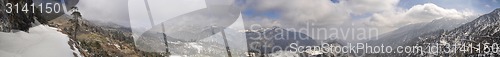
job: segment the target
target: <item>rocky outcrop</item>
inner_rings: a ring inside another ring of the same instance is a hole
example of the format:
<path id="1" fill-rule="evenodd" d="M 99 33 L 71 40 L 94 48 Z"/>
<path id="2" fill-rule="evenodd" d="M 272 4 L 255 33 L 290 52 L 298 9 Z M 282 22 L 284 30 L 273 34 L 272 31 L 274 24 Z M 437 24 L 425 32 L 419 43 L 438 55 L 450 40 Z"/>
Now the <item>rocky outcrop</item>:
<path id="1" fill-rule="evenodd" d="M 0 32 L 9 32 L 24 31 L 28 31 L 29 28 L 37 25 L 32 23 L 36 22 L 34 21 L 36 20 L 43 24 L 46 24 L 47 22 L 47 20 L 43 18 L 42 14 L 38 13 L 14 13 L 0 12 Z M 0 2 L 0 6 L 4 6 L 8 3 L 18 3 L 22 4 L 27 3 L 33 3 L 33 1 L 31 0 L 3 0 L 1 1 Z M 12 10 L 20 10 L 18 11 L 22 12 L 20 9 L 12 8 Z M 8 9 L 5 7 L 0 7 L 2 9 Z M 30 7 L 28 7 L 28 9 L 33 9 Z M 23 5 L 18 5 L 21 6 L 25 6 Z M 35 11 L 37 11 L 36 9 Z"/>
<path id="2" fill-rule="evenodd" d="M 96 21 L 89 21 L 77 16 L 83 16 L 81 15 L 74 15 L 70 16 L 68 15 L 64 15 L 62 16 L 57 18 L 50 21 L 48 21 L 48 25 L 60 29 L 60 31 L 67 35 L 71 38 L 69 42 L 67 43 L 77 48 L 73 50 L 78 50 L 82 56 L 89 57 L 112 57 L 116 56 L 121 57 L 145 57 L 143 56 L 150 57 L 167 56 L 170 54 L 166 53 L 161 53 L 145 52 L 138 50 L 134 44 L 133 38 L 132 38 L 130 29 L 129 28 L 114 24 L 105 23 Z"/>

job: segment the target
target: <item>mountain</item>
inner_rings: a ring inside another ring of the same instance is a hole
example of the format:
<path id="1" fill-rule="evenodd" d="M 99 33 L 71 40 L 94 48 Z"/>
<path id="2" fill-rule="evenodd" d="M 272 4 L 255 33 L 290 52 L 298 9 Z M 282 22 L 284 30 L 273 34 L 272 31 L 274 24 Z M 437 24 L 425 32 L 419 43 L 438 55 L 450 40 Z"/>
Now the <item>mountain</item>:
<path id="1" fill-rule="evenodd" d="M 396 47 L 399 46 L 406 46 L 409 44 L 415 44 L 419 37 L 423 35 L 430 34 L 437 32 L 445 31 L 454 29 L 460 26 L 466 24 L 464 23 L 470 22 L 474 18 L 476 17 L 469 17 L 471 18 L 457 19 L 451 19 L 445 18 L 434 20 L 430 22 L 419 23 L 407 25 L 399 28 L 396 30 L 380 35 L 379 35 L 377 40 L 372 40 L 365 43 L 369 43 L 371 45 L 380 45 Z M 387 53 L 383 54 L 377 53 L 370 53 L 366 55 L 369 56 L 373 56 L 371 55 L 382 56 L 402 56 L 396 53 Z"/>
<path id="2" fill-rule="evenodd" d="M 139 50 L 135 48 L 133 39 L 129 28 L 113 24 L 100 22 L 90 21 L 82 19 L 80 25 L 77 25 L 77 19 L 73 18 L 76 16 L 62 15 L 65 13 L 50 14 L 30 13 L 22 13 L 20 10 L 20 13 L 12 13 L 0 12 L 0 32 L 6 35 L 11 34 L 17 34 L 22 35 L 26 34 L 31 35 L 35 35 L 38 33 L 36 32 L 31 33 L 30 28 L 34 27 L 36 28 L 40 27 L 45 28 L 50 28 L 55 27 L 57 32 L 42 32 L 45 34 L 39 34 L 45 36 L 41 37 L 33 37 L 25 40 L 38 40 L 33 38 L 37 38 L 50 37 L 50 35 L 60 33 L 67 36 L 59 38 L 64 38 L 70 41 L 61 41 L 64 43 L 52 43 L 57 41 L 48 42 L 44 42 L 50 40 L 57 40 L 58 38 L 53 38 L 56 37 L 48 38 L 44 41 L 39 41 L 39 42 L 44 43 L 51 43 L 44 46 L 46 44 L 28 45 L 34 47 L 54 47 L 51 49 L 44 49 L 47 50 L 51 50 L 56 47 L 53 46 L 55 44 L 68 44 L 67 49 L 72 49 L 74 53 L 72 54 L 76 57 L 80 55 L 87 57 L 94 57 L 127 56 L 137 56 L 135 57 L 143 56 L 147 56 L 151 57 L 158 56 L 168 56 L 168 53 L 156 53 L 139 51 Z M 0 1 L 1 6 L 7 3 L 18 3 L 22 5 L 18 5 L 22 7 L 24 3 L 33 3 L 33 0 L 7 0 L 3 1 Z M 17 42 L 6 42 L 7 40 L 2 40 L 3 42 L 8 43 L 19 43 Z M 10 52 L 5 52 L 1 51 L 0 53 L 5 54 Z M 29 53 L 39 52 L 41 51 L 36 51 L 32 52 L 24 52 Z M 31 42 L 20 42 L 23 43 L 28 44 Z M 79 27 L 79 29 L 75 29 L 75 27 Z M 25 37 L 32 37 L 30 36 L 22 36 Z M 6 44 L 9 45 L 16 45 L 14 44 Z M 27 8 L 31 10 L 31 7 Z M 57 18 L 51 18 L 56 16 Z M 50 18 L 52 19 L 44 19 L 46 18 Z M 18 34 L 22 32 L 24 34 Z M 24 49 L 18 49 L 21 50 L 26 50 Z M 60 14 L 63 16 L 58 16 Z M 3 37 L 8 37 L 7 35 Z M 13 39 L 9 41 L 14 41 Z M 37 49 L 43 49 L 39 48 Z M 68 53 L 71 54 L 71 52 Z"/>
<path id="3" fill-rule="evenodd" d="M 0 5 L 5 7 L 0 8 L 2 9 L 2 12 L 0 12 L 0 32 L 17 32 L 21 31 L 28 32 L 29 30 L 29 28 L 37 26 L 41 24 L 47 24 L 48 22 L 49 21 L 58 17 L 65 14 L 65 12 L 63 12 L 55 13 L 55 9 L 56 10 L 54 7 L 54 13 L 29 13 L 30 12 L 42 12 L 44 11 L 36 10 L 34 9 L 40 9 L 40 7 L 25 7 L 27 8 L 19 7 L 16 6 L 28 6 L 32 3 L 36 4 L 39 3 L 45 3 L 49 2 L 54 3 L 58 3 L 65 4 L 66 8 L 68 8 L 68 9 L 76 5 L 79 1 L 80 0 L 66 0 L 63 2 L 62 2 L 58 0 L 2 0 L 1 2 L 0 0 Z M 12 8 L 8 9 L 9 5 L 6 4 L 11 3 Z M 29 11 L 23 11 L 27 9 Z M 9 10 L 12 12 L 7 12 Z M 60 8 L 58 9 L 63 9 L 61 8 Z M 18 8 L 13 8 L 16 7 Z"/>
<path id="4" fill-rule="evenodd" d="M 129 28 L 114 24 L 99 22 L 92 21 L 86 20 L 80 17 L 71 16 L 67 15 L 63 15 L 63 16 L 57 18 L 50 21 L 48 21 L 48 25 L 60 29 L 59 31 L 69 36 L 70 40 L 68 43 L 71 46 L 76 47 L 71 49 L 80 51 L 74 54 L 78 53 L 85 57 L 93 57 L 98 56 L 96 57 L 104 56 L 102 57 L 117 56 L 121 57 L 124 56 L 138 56 L 136 57 L 145 56 L 153 57 L 160 56 L 166 56 L 170 55 L 168 53 L 164 53 L 146 52 L 138 50 L 134 44 L 134 41 L 131 35 L 131 33 L 130 28 Z M 77 20 L 80 19 L 82 20 Z"/>
<path id="5" fill-rule="evenodd" d="M 494 43 L 499 43 L 500 33 L 500 20 L 500 8 L 496 9 L 490 13 L 481 16 L 469 22 L 466 20 L 459 21 L 447 20 L 448 19 L 433 21 L 426 24 L 415 24 L 406 26 L 392 32 L 381 35 L 379 40 L 373 40 L 366 43 L 382 44 L 387 45 L 394 47 L 401 46 L 419 46 L 423 47 L 424 52 L 416 53 L 392 53 L 378 54 L 380 53 L 374 54 L 366 54 L 369 56 L 387 56 L 391 57 L 410 56 L 448 56 L 452 57 L 477 56 L 498 56 L 497 54 L 493 54 L 483 53 L 475 50 L 473 46 L 477 45 L 481 45 L 487 43 L 491 43 L 488 45 L 492 45 Z M 437 48 L 442 52 L 433 53 L 428 51 L 428 47 L 432 47 L 434 46 L 441 46 Z M 465 51 L 467 52 L 460 51 L 460 48 L 470 49 L 472 51 Z M 442 51 L 453 51 L 448 54 Z M 458 48 L 456 49 L 447 49 L 450 48 Z M 456 44 L 458 46 L 452 46 Z M 461 24 L 465 22 L 468 23 Z M 465 45 L 467 46 L 460 46 Z"/>
<path id="6" fill-rule="evenodd" d="M 466 23 L 471 21 L 473 17 L 468 17 L 470 18 L 458 19 L 451 19 L 445 18 L 434 20 L 430 22 L 419 23 L 407 25 L 390 32 L 380 35 L 379 35 L 377 40 L 372 40 L 365 43 L 369 43 L 371 45 L 380 45 L 396 47 L 399 46 L 406 46 L 409 44 L 415 44 L 419 38 L 420 36 L 430 34 L 437 32 L 445 31 L 454 29 Z M 371 55 L 382 56 L 402 56 L 397 53 L 386 53 L 382 54 L 378 53 L 370 53 L 366 55 L 369 56 L 373 56 Z"/>
<path id="7" fill-rule="evenodd" d="M 29 30 L 30 27 L 38 26 L 36 24 L 32 24 L 36 21 L 38 21 L 43 24 L 46 24 L 48 20 L 44 19 L 44 16 L 42 14 L 38 13 L 23 13 L 20 11 L 20 13 L 13 12 L 9 13 L 3 12 L 3 10 L 0 14 L 0 32 L 10 32 L 25 31 L 25 32 Z M 7 4 L 8 3 L 17 3 L 21 4 L 28 3 L 33 3 L 33 1 L 31 0 L 8 0 L 4 1 L 0 1 L 0 3 L 2 6 Z M 20 10 L 14 8 L 14 9 L 11 10 Z M 28 8 L 31 9 L 31 7 Z M 24 5 L 19 5 L 22 6 Z M 36 9 L 35 11 L 37 11 Z"/>
<path id="8" fill-rule="evenodd" d="M 380 35 L 379 35 L 377 40 L 368 41 L 368 43 L 379 44 L 389 45 L 391 46 L 402 45 L 401 43 L 409 42 L 413 41 L 412 39 L 428 33 L 430 33 L 441 30 L 451 30 L 460 26 L 461 25 L 462 25 L 473 20 L 471 16 L 470 18 L 458 19 L 453 19 L 443 18 L 431 21 L 431 22 L 418 23 L 414 24 L 407 25 L 390 32 Z"/>
<path id="9" fill-rule="evenodd" d="M 328 41 L 319 41 L 314 39 L 303 33 L 299 32 L 290 31 L 276 26 L 269 28 L 264 28 L 253 30 L 248 30 L 245 32 L 247 40 L 249 55 L 250 53 L 250 57 L 268 56 L 272 57 L 277 56 L 284 56 L 286 57 L 293 56 L 307 57 L 316 56 L 355 56 L 351 54 L 337 53 L 339 54 L 327 53 L 322 53 L 319 51 L 308 51 L 306 50 L 312 50 L 307 48 L 299 49 L 300 50 L 306 51 L 306 52 L 302 53 L 291 52 L 290 50 L 297 50 L 292 48 L 291 44 L 295 43 L 298 46 L 292 46 L 296 48 L 299 46 L 304 46 L 302 47 L 309 46 L 320 46 L 320 43 L 322 42 L 334 45 L 342 46 L 346 45 L 347 42 L 345 42 L 339 39 L 329 39 Z"/>
<path id="10" fill-rule="evenodd" d="M 450 31 L 436 32 L 434 34 L 424 35 L 419 37 L 421 41 L 417 41 L 416 45 L 429 46 L 433 45 L 434 44 L 429 45 L 428 43 L 432 43 L 449 44 L 454 45 L 452 44 L 463 45 L 461 44 L 468 45 L 472 45 L 475 47 L 467 46 L 453 46 L 450 48 L 473 48 L 474 50 L 469 51 L 465 52 L 459 51 L 454 51 L 457 53 L 423 53 L 427 56 L 438 56 L 434 54 L 444 54 L 439 56 L 454 56 L 452 57 L 461 56 L 500 56 L 497 54 L 484 53 L 483 50 L 485 52 L 484 47 L 479 49 L 482 51 L 475 51 L 474 47 L 475 48 L 479 48 L 474 45 L 478 45 L 482 46 L 485 44 L 493 46 L 493 43 L 499 43 L 500 39 L 500 32 L 497 31 L 500 31 L 500 8 L 496 9 L 490 13 L 481 16 L 472 21 Z M 442 50 L 446 50 L 445 48 L 441 48 Z M 438 46 L 442 46 L 444 45 L 440 45 Z M 491 44 L 486 44 L 489 43 Z"/>

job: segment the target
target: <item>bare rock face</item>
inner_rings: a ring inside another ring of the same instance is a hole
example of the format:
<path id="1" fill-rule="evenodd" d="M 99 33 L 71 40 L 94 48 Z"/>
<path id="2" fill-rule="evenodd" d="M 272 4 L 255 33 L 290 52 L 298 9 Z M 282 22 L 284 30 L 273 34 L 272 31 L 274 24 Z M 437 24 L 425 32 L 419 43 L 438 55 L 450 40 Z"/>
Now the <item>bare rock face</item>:
<path id="1" fill-rule="evenodd" d="M 63 6 L 60 6 L 59 10 L 61 11 L 59 13 L 26 13 L 22 11 L 23 9 L 22 7 L 17 8 L 13 8 L 1 7 L 0 8 L 2 11 L 0 13 L 0 32 L 8 32 L 25 31 L 25 32 L 29 30 L 29 28 L 36 26 L 40 24 L 47 24 L 47 22 L 63 15 L 64 14 L 66 14 L 63 11 Z M 1 1 L 0 2 L 0 6 L 8 6 L 5 4 L 10 3 L 14 5 L 15 4 L 19 4 L 19 6 L 30 6 L 33 2 L 33 4 L 42 3 L 54 3 L 65 4 L 69 7 L 66 8 L 69 8 L 75 6 L 78 2 L 80 0 L 67 0 L 64 2 L 63 2 L 56 0 L 3 0 Z M 29 10 L 29 12 L 33 11 L 34 12 L 40 12 L 39 7 L 25 7 L 27 8 L 24 8 Z M 5 10 L 19 10 L 17 11 L 13 11 L 10 13 L 5 12 Z"/>
<path id="2" fill-rule="evenodd" d="M 29 28 L 35 25 L 32 24 L 35 20 L 35 19 L 39 20 L 42 23 L 46 23 L 46 21 L 42 19 L 40 14 L 32 13 L 7 13 L 2 11 L 1 13 L 0 11 L 0 17 L 1 15 L 0 21 L 1 25 L 0 23 L 0 31 L 3 32 L 12 32 L 17 30 L 18 31 L 28 31 Z M 1 6 L 5 6 L 8 3 L 23 3 L 21 4 L 28 3 L 33 3 L 33 1 L 29 0 L 3 0 L 1 1 L 0 2 Z M 6 10 L 7 8 L 2 7 L 1 9 Z M 15 8 L 14 8 L 11 10 L 19 10 Z M 30 6 L 29 9 L 32 9 Z M 21 5 L 19 6 L 23 6 L 25 5 Z"/>
<path id="3" fill-rule="evenodd" d="M 110 23 L 101 22 L 97 21 L 86 20 L 80 17 L 86 15 L 80 15 L 79 12 L 73 12 L 71 16 L 69 15 L 64 15 L 60 17 L 54 19 L 50 21 L 47 22 L 49 26 L 58 28 L 63 33 L 68 35 L 70 39 L 71 40 L 67 43 L 71 46 L 75 46 L 76 47 L 72 50 L 76 50 L 80 51 L 81 56 L 88 57 L 112 57 L 116 56 L 121 57 L 161 57 L 168 56 L 168 54 L 164 53 L 143 52 L 143 51 L 138 50 L 134 44 L 133 37 L 132 39 L 130 28 Z"/>

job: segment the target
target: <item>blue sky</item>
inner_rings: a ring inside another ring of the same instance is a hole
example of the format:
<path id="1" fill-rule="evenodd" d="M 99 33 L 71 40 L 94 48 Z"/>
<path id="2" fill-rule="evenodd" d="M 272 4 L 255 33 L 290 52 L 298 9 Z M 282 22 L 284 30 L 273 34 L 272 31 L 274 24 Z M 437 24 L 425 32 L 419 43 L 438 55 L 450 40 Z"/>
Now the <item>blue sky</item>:
<path id="1" fill-rule="evenodd" d="M 115 23 L 126 26 L 130 26 L 129 23 L 128 17 L 122 17 L 124 16 L 128 16 L 127 7 L 127 1 L 116 0 L 112 0 L 100 1 L 96 2 L 96 0 L 81 0 L 78 7 L 80 8 L 87 19 L 96 20 Z M 396 6 L 397 7 L 403 9 L 409 9 L 415 5 L 419 5 L 427 3 L 432 3 L 440 7 L 447 9 L 455 9 L 459 11 L 468 10 L 476 12 L 478 14 L 482 14 L 487 13 L 491 11 L 496 8 L 500 8 L 500 5 L 499 0 L 399 0 L 399 1 Z M 242 10 L 243 18 L 251 18 L 255 17 L 266 18 L 276 20 L 283 19 L 284 14 L 283 9 L 274 9 L 266 11 L 256 11 L 256 8 L 253 6 L 246 6 L 246 8 Z M 374 14 L 372 13 L 368 13 L 364 14 L 360 14 L 354 15 L 356 14 L 345 15 L 350 17 L 349 18 L 349 19 L 356 20 L 362 20 L 365 18 L 370 17 Z M 254 0 L 236 0 L 234 3 L 241 6 L 242 5 L 248 5 L 247 2 L 252 1 L 256 1 Z M 338 3 L 346 0 L 326 0 L 321 2 L 323 2 Z M 278 2 L 284 2 L 291 1 L 293 0 L 288 0 L 280 1 L 278 0 Z M 315 1 L 319 1 L 317 0 L 308 0 L 304 2 Z M 174 7 L 164 7 L 167 8 L 176 8 Z M 275 1 L 273 0 L 266 0 L 269 1 Z M 348 1 L 355 1 L 353 0 L 347 0 Z M 309 4 L 315 4 L 313 3 L 306 3 Z M 386 2 L 385 0 L 382 2 Z M 100 7 L 95 7 L 98 6 Z"/>
<path id="2" fill-rule="evenodd" d="M 242 14 L 245 16 L 249 17 L 253 17 L 262 16 L 267 17 L 273 19 L 278 19 L 280 15 L 280 11 L 276 9 L 277 10 L 271 10 L 263 12 L 259 12 L 252 8 L 249 8 L 242 10 Z"/>
<path id="3" fill-rule="evenodd" d="M 448 9 L 455 9 L 459 11 L 465 11 L 469 10 L 479 14 L 484 14 L 489 12 L 497 8 L 500 8 L 500 0 L 400 0 L 396 7 L 399 7 L 404 9 L 408 9 L 416 5 L 428 3 L 432 3 L 437 5 L 438 6 Z M 242 14 L 247 17 L 266 17 L 272 19 L 279 19 L 281 15 L 279 9 L 272 10 L 261 12 L 256 11 L 255 8 L 251 7 L 245 9 L 243 9 Z M 373 14 L 369 13 L 366 13 L 368 14 L 355 15 L 351 15 L 351 18 L 354 19 L 359 19 L 367 17 Z M 340 1 L 338 0 L 331 0 L 332 3 L 337 3 Z M 245 2 L 240 2 L 244 0 L 238 0 L 239 2 L 237 3 L 243 3 Z"/>
<path id="4" fill-rule="evenodd" d="M 354 27 L 378 28 L 382 32 L 390 31 L 406 25 L 421 22 L 431 21 L 443 17 L 462 18 L 469 13 L 460 12 L 468 10 L 474 12 L 477 14 L 484 14 L 490 12 L 496 8 L 500 8 L 499 0 L 382 0 L 342 0 L 262 0 L 263 2 L 258 2 L 255 4 L 247 4 L 255 0 L 219 0 L 222 1 L 235 1 L 227 3 L 234 3 L 245 8 L 241 11 L 245 21 L 245 25 L 250 23 L 245 20 L 258 20 L 254 23 L 262 23 L 262 25 L 282 26 L 284 28 L 294 28 L 307 27 L 299 25 L 307 25 L 308 22 L 312 22 L 316 24 L 316 27 L 343 27 L 347 25 L 351 25 Z M 120 0 L 81 0 L 78 5 L 85 19 L 96 20 L 115 23 L 125 26 L 132 26 L 131 22 L 139 22 L 137 21 L 130 21 L 131 19 L 129 13 L 135 12 L 128 7 L 144 7 L 143 4 L 136 6 L 128 6 L 132 2 Z M 166 15 L 164 16 L 158 16 L 156 17 L 174 16 L 178 15 L 170 15 L 176 12 L 186 11 L 178 8 L 186 8 L 190 6 L 177 6 L 164 2 L 158 2 L 150 4 L 161 4 L 159 5 L 152 5 L 158 7 L 158 12 L 153 13 L 153 15 Z M 287 5 L 279 4 L 277 7 L 272 5 L 271 9 L 267 9 L 264 11 L 259 11 L 258 9 L 267 7 L 260 7 L 255 5 L 263 5 L 260 3 L 266 3 L 267 1 L 271 4 L 278 3 L 283 3 Z M 338 5 L 329 5 L 336 3 L 342 3 L 346 1 L 350 1 L 349 3 Z M 394 8 L 401 9 L 404 11 L 398 11 L 394 9 L 382 9 L 385 8 Z M 366 12 L 362 14 L 351 14 L 354 12 L 361 12 Z M 146 13 L 141 15 L 132 15 L 135 16 L 139 16 L 146 17 Z M 201 6 L 205 0 L 192 0 L 195 1 L 201 1 Z M 196 5 L 198 5 L 190 0 L 185 0 Z M 148 25 L 149 20 L 142 20 Z M 415 6 L 420 4 L 421 8 L 415 8 Z M 418 11 L 406 11 L 409 9 L 414 9 Z M 426 10 L 436 11 L 438 12 L 426 12 Z M 158 19 L 169 19 L 167 18 L 155 18 Z M 168 0 L 171 1 L 181 1 L 179 0 Z M 353 12 L 343 12 L 351 10 Z M 165 1 L 163 0 L 153 0 L 156 1 Z M 200 6 L 192 6 L 193 7 L 197 8 Z M 209 0 L 212 1 L 220 1 L 218 0 Z M 188 3 L 179 3 L 182 4 L 190 4 Z M 359 6 L 359 8 L 351 6 Z M 423 8 L 431 8 L 429 9 L 421 9 Z M 257 21 L 259 20 L 266 20 L 264 21 Z M 385 4 L 391 4 L 389 6 Z M 271 21 L 264 19 L 270 19 Z M 134 1 L 136 0 L 129 0 Z"/>

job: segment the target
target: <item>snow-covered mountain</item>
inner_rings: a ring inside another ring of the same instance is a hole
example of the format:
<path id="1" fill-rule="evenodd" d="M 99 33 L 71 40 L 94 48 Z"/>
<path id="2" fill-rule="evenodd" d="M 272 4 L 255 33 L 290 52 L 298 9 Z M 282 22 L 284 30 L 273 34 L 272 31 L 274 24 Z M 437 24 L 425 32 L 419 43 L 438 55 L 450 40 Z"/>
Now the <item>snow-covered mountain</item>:
<path id="1" fill-rule="evenodd" d="M 382 44 L 387 45 L 395 46 L 398 45 L 403 45 L 400 43 L 411 42 L 415 40 L 412 40 L 412 39 L 427 33 L 431 33 L 435 31 L 444 30 L 451 30 L 470 21 L 474 19 L 471 19 L 476 17 L 469 17 L 471 18 L 457 19 L 451 19 L 445 18 L 434 20 L 430 22 L 419 23 L 407 25 L 397 29 L 397 30 L 380 35 L 377 40 L 368 41 L 368 43 L 372 43 L 378 45 Z"/>
<path id="2" fill-rule="evenodd" d="M 445 18 L 434 20 L 430 22 L 419 23 L 407 25 L 397 29 L 397 30 L 380 35 L 377 40 L 373 40 L 366 42 L 369 43 L 371 45 L 380 45 L 396 47 L 399 46 L 405 46 L 409 44 L 415 44 L 418 39 L 418 37 L 422 35 L 429 34 L 433 33 L 437 31 L 445 31 L 454 29 L 472 20 L 477 17 L 469 17 L 471 18 L 457 19 L 449 19 Z M 389 53 L 382 54 L 378 53 L 374 54 L 367 54 L 367 56 L 375 55 L 378 56 L 398 56 L 397 54 Z"/>
<path id="3" fill-rule="evenodd" d="M 277 27 L 272 27 L 274 28 L 262 29 L 258 30 L 249 32 L 246 32 L 246 36 L 248 45 L 250 50 L 248 51 L 255 51 L 260 53 L 267 54 L 278 51 L 281 51 L 279 50 L 272 50 L 271 51 L 272 47 L 277 46 L 284 48 L 289 47 L 290 44 L 292 43 L 296 43 L 299 45 L 311 45 L 309 46 L 315 45 L 319 45 L 316 40 L 313 39 L 307 35 L 299 32 L 288 31 L 285 29 L 284 29 Z M 254 45 L 253 45 L 250 43 L 258 43 Z M 251 49 L 253 48 L 258 48 L 256 49 Z"/>
<path id="4" fill-rule="evenodd" d="M 402 56 L 450 56 L 454 57 L 473 56 L 498 56 L 498 54 L 492 54 L 482 53 L 477 51 L 473 51 L 469 53 L 460 51 L 459 49 L 448 49 L 444 47 L 457 48 L 472 48 L 470 47 L 451 46 L 451 45 L 455 45 L 468 44 L 475 45 L 487 43 L 499 43 L 500 33 L 497 31 L 500 31 L 500 9 L 497 9 L 492 12 L 478 17 L 469 22 L 466 20 L 456 20 L 446 19 L 436 20 L 432 22 L 424 24 L 415 24 L 406 26 L 392 32 L 381 35 L 378 40 L 370 41 L 367 43 L 372 43 L 380 45 L 381 44 L 393 46 L 420 46 L 424 47 L 437 46 L 441 46 L 439 48 L 441 52 L 433 53 L 426 51 L 430 49 L 423 49 L 423 53 L 394 53 L 378 54 L 380 53 L 374 54 L 369 54 L 367 55 L 380 56 L 393 56 L 397 57 Z M 456 50 L 449 53 L 445 53 L 442 51 L 448 51 L 450 50 Z M 439 42 L 439 45 L 434 44 Z M 445 46 L 449 44 L 450 46 Z"/>
<path id="5" fill-rule="evenodd" d="M 160 33 L 158 32 L 154 33 L 150 32 L 146 32 L 141 37 L 136 40 L 136 47 L 142 51 L 153 52 L 165 52 L 167 49 L 166 47 L 168 47 L 168 51 L 168 52 L 172 54 L 169 56 L 176 56 L 201 57 L 206 56 L 223 57 L 227 56 L 226 47 L 224 44 L 223 37 L 221 33 L 215 33 L 215 32 L 210 36 L 204 39 L 188 41 L 171 37 L 167 36 L 165 36 L 167 41 L 168 46 L 167 46 L 165 46 L 164 36 Z M 244 36 L 243 32 L 241 32 L 231 29 L 225 29 L 225 31 L 230 50 L 231 50 L 232 56 L 246 56 L 246 45 L 242 45 L 240 44 L 245 44 L 244 41 Z"/>
<path id="6" fill-rule="evenodd" d="M 248 47 L 248 49 L 250 57 L 268 56 L 273 57 L 281 57 L 298 56 L 302 57 L 319 56 L 354 56 L 351 54 L 347 54 L 341 53 L 337 54 L 329 53 L 322 53 L 318 51 L 307 51 L 303 53 L 292 52 L 289 50 L 294 50 L 290 45 L 295 42 L 298 46 L 319 46 L 321 42 L 338 45 L 338 46 L 342 46 L 346 44 L 347 43 L 343 41 L 338 39 L 332 39 L 321 41 L 314 39 L 303 33 L 291 31 L 275 26 L 271 28 L 263 28 L 255 30 L 248 30 L 246 31 L 246 35 Z M 306 48 L 302 50 L 311 50 Z"/>

